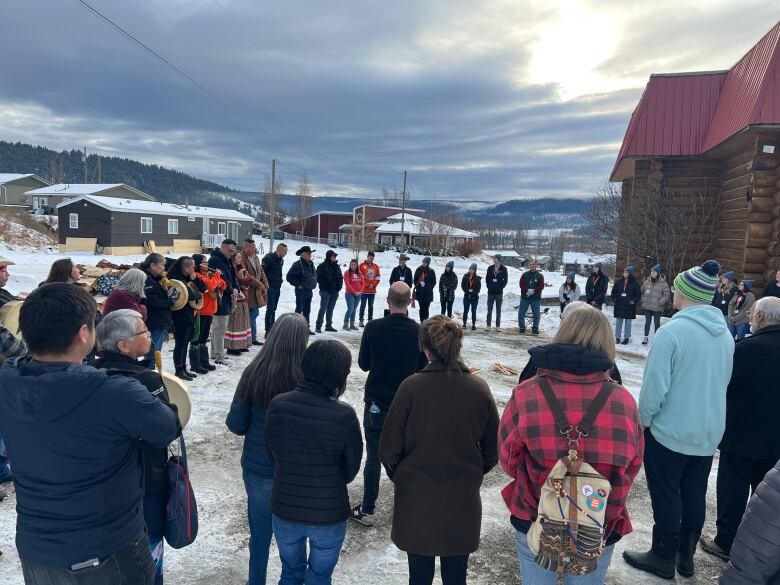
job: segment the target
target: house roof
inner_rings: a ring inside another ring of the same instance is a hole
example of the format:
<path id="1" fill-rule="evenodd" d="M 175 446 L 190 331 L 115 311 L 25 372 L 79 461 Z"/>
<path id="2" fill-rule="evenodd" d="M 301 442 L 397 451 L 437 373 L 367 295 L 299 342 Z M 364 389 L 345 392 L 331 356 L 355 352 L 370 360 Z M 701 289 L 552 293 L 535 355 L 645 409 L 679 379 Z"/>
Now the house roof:
<path id="1" fill-rule="evenodd" d="M 594 265 L 595 263 L 600 262 L 607 264 L 615 263 L 615 255 L 595 255 L 579 252 L 568 251 L 563 253 L 562 259 L 564 264 Z"/>
<path id="2" fill-rule="evenodd" d="M 342 216 L 348 218 L 352 218 L 352 212 L 328 211 L 321 211 L 312 214 L 300 219 L 294 219 L 283 223 L 277 226 L 277 229 L 282 229 L 280 228 L 286 227 L 292 224 L 297 223 L 302 220 L 308 220 L 317 216 L 322 215 Z"/>
<path id="3" fill-rule="evenodd" d="M 25 192 L 28 195 L 70 196 L 75 197 L 82 195 L 98 195 L 103 192 L 120 187 L 123 187 L 136 195 L 138 199 L 154 201 L 153 197 L 133 187 L 126 184 L 57 184 Z"/>
<path id="4" fill-rule="evenodd" d="M 611 176 L 612 181 L 620 180 L 631 175 L 633 171 L 632 160 L 638 158 L 678 156 L 699 156 L 752 125 L 767 124 L 780 124 L 780 21 L 735 65 L 726 71 L 651 75 L 644 92 L 631 118 Z"/>
<path id="5" fill-rule="evenodd" d="M 57 209 L 82 201 L 87 201 L 110 211 L 140 214 L 149 214 L 188 217 L 207 217 L 213 219 L 221 219 L 241 221 L 253 221 L 252 217 L 237 211 L 228 209 L 196 206 L 188 206 L 151 201 L 127 199 L 94 195 L 82 195 L 57 204 Z"/>
<path id="6" fill-rule="evenodd" d="M 411 215 L 407 215 L 404 221 L 404 232 L 411 236 L 434 235 L 448 235 L 451 237 L 460 237 L 477 238 L 478 234 L 468 231 Z M 375 232 L 380 233 L 400 233 L 403 214 L 399 213 L 388 217 L 380 221 L 373 222 L 369 225 L 375 226 Z"/>
<path id="7" fill-rule="evenodd" d="M 48 181 L 34 174 L 24 174 L 4 173 L 0 173 L 0 184 L 5 184 L 17 181 L 18 180 L 28 178 L 34 178 L 48 185 Z"/>

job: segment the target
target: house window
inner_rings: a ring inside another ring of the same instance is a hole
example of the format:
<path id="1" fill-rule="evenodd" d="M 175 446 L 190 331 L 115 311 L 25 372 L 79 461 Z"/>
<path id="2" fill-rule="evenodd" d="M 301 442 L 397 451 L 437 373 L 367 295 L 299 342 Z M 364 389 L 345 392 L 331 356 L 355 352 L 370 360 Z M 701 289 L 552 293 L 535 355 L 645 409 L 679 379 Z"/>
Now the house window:
<path id="1" fill-rule="evenodd" d="M 239 226 L 238 222 L 229 221 L 227 227 L 227 238 L 238 242 L 238 234 Z"/>
<path id="2" fill-rule="evenodd" d="M 79 225 L 79 218 L 78 213 L 70 213 L 69 216 L 69 225 L 70 229 L 78 229 Z"/>
<path id="3" fill-rule="evenodd" d="M 226 223 L 221 221 L 219 223 L 218 221 L 218 226 L 217 233 L 221 235 L 225 235 L 226 233 Z"/>
<path id="4" fill-rule="evenodd" d="M 179 224 L 178 219 L 168 219 L 168 234 L 175 235 L 179 233 L 178 228 L 179 228 Z"/>
<path id="5" fill-rule="evenodd" d="M 149 234 L 153 233 L 153 218 L 149 217 L 141 217 L 141 234 Z"/>

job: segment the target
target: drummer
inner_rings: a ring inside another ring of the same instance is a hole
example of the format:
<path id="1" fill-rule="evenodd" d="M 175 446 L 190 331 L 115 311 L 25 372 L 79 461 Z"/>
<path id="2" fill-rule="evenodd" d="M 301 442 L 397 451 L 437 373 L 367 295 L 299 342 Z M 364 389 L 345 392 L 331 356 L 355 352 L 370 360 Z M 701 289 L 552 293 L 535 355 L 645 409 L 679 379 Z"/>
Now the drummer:
<path id="1" fill-rule="evenodd" d="M 16 264 L 13 261 L 0 257 L 0 307 L 6 303 L 12 301 L 20 301 L 22 299 L 12 294 L 5 289 L 5 287 L 9 280 L 8 267 Z"/>
<path id="2" fill-rule="evenodd" d="M 142 383 L 149 392 L 177 413 L 177 407 L 169 402 L 169 397 L 160 374 L 145 367 L 139 360 L 149 352 L 151 341 L 151 335 L 140 313 L 130 309 L 120 309 L 107 314 L 97 327 L 97 337 L 101 350 L 101 357 L 92 364 L 96 369 L 119 370 L 125 375 L 133 377 Z M 165 448 L 158 448 L 145 445 L 141 448 L 143 458 L 145 487 L 143 506 L 150 548 L 156 567 L 156 583 L 162 583 L 163 555 L 163 538 L 166 516 L 166 504 L 168 499 L 167 452 Z M 178 425 L 177 437 L 181 432 L 181 425 Z"/>

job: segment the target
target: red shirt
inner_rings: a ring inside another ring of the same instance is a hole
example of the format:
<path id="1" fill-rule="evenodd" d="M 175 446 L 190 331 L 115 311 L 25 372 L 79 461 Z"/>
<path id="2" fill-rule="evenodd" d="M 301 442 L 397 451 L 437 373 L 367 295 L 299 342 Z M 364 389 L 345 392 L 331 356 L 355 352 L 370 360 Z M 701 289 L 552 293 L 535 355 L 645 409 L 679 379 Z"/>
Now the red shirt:
<path id="1" fill-rule="evenodd" d="M 514 480 L 502 490 L 502 496 L 513 517 L 529 522 L 536 519 L 541 487 L 555 464 L 568 450 L 567 439 L 560 434 L 551 411 L 536 380 L 540 376 L 547 377 L 571 424 L 577 424 L 582 418 L 588 406 L 609 376 L 604 371 L 581 375 L 539 368 L 536 377 L 521 383 L 515 388 L 503 414 L 499 430 L 499 454 L 502 467 Z M 610 482 L 612 487 L 606 512 L 606 534 L 626 535 L 633 531 L 626 506 L 627 495 L 642 463 L 644 441 L 636 402 L 629 392 L 621 386 L 613 391 L 596 420 L 590 437 L 580 439 L 580 455 Z"/>
<path id="2" fill-rule="evenodd" d="M 359 295 L 364 291 L 364 279 L 358 268 L 358 272 L 354 272 L 350 270 L 344 272 L 343 276 L 346 292 Z"/>

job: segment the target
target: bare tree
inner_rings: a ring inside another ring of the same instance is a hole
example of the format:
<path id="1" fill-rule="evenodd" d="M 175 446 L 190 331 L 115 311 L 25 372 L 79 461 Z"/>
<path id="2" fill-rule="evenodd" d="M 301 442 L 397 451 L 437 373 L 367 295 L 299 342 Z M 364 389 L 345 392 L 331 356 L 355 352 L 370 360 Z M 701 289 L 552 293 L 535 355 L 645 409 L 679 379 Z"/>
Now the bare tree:
<path id="1" fill-rule="evenodd" d="M 304 174 L 299 181 L 296 190 L 295 208 L 293 213 L 294 217 L 300 221 L 301 228 L 301 232 L 305 233 L 305 226 L 307 219 L 312 213 L 313 204 L 312 189 L 308 176 Z"/>
<path id="2" fill-rule="evenodd" d="M 642 260 L 648 270 L 657 263 L 662 263 L 669 275 L 677 274 L 699 261 L 713 248 L 717 237 L 718 199 L 704 192 L 691 190 L 674 190 L 667 180 L 656 184 L 649 182 L 627 184 L 628 192 L 625 197 L 616 185 L 608 182 L 594 194 L 593 203 L 587 214 L 587 221 L 592 231 L 594 241 L 610 246 L 612 250 L 625 249 L 632 255 Z"/>

